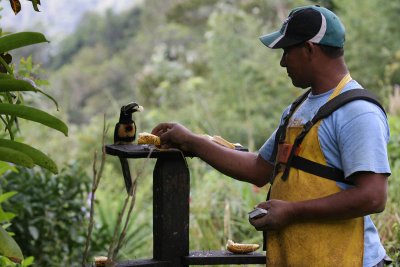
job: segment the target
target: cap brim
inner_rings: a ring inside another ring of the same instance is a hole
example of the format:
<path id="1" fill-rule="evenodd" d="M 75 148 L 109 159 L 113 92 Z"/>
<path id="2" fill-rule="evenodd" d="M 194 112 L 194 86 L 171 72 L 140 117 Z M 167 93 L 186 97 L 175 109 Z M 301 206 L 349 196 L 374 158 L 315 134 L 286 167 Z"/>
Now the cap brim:
<path id="1" fill-rule="evenodd" d="M 282 35 L 280 31 L 277 31 L 272 33 L 262 36 L 259 38 L 262 43 L 266 46 L 272 49 L 285 48 L 294 45 L 298 44 L 304 41 L 304 40 L 290 38 L 287 36 Z"/>
<path id="2" fill-rule="evenodd" d="M 274 43 L 276 43 L 278 39 L 279 42 L 279 39 L 283 38 L 283 35 L 279 32 L 281 31 L 277 31 L 275 32 L 259 37 L 260 41 L 266 46 L 273 49 L 274 48 Z"/>

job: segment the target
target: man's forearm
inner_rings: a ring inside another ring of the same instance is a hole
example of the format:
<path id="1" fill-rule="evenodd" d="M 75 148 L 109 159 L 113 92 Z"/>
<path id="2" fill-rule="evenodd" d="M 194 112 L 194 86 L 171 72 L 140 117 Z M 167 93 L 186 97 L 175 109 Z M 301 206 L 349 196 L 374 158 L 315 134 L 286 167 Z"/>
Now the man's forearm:
<path id="1" fill-rule="evenodd" d="M 262 160 L 256 153 L 248 152 L 238 151 L 224 147 L 209 140 L 201 136 L 197 136 L 191 139 L 190 150 L 203 160 L 219 171 L 238 180 L 245 181 L 259 186 L 263 186 L 268 182 L 268 178 L 271 174 L 272 170 L 272 165 Z"/>
<path id="2" fill-rule="evenodd" d="M 379 174 L 369 174 L 359 178 L 358 182 L 354 188 L 348 189 L 326 197 L 318 199 L 292 203 L 293 212 L 296 220 L 323 219 L 346 219 L 364 216 L 369 214 L 376 213 L 383 211 L 385 206 L 387 193 L 387 180 L 386 176 Z"/>

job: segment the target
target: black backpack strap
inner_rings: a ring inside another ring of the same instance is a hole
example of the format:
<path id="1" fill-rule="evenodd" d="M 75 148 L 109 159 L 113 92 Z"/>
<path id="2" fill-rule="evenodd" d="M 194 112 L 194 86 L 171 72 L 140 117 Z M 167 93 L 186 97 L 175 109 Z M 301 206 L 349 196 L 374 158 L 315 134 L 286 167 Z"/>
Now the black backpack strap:
<path id="1" fill-rule="evenodd" d="M 269 160 L 275 162 L 272 178 L 270 183 L 272 184 L 274 178 L 276 174 L 276 172 L 279 167 L 279 163 L 274 161 L 276 160 L 277 153 L 279 142 L 284 142 L 286 135 L 286 129 L 288 125 L 290 119 L 293 114 L 297 108 L 307 97 L 311 91 L 311 89 L 306 92 L 298 97 L 291 105 L 288 114 L 283 118 L 283 122 L 279 127 L 275 135 L 275 137 L 273 151 Z M 265 252 L 266 248 L 266 243 L 267 237 L 266 239 L 267 232 L 263 230 L 263 249 Z M 270 199 L 271 188 L 270 186 L 267 196 L 266 200 Z"/>
<path id="2" fill-rule="evenodd" d="M 317 113 L 312 120 L 314 124 L 318 121 L 329 116 L 333 112 L 344 105 L 352 101 L 357 100 L 364 100 L 373 103 L 379 107 L 386 114 L 384 109 L 379 102 L 376 96 L 370 92 L 364 89 L 353 89 L 342 93 L 337 96 L 329 101 L 319 109 Z"/>
<path id="3" fill-rule="evenodd" d="M 311 91 L 312 90 L 309 90 L 303 94 L 296 99 L 291 105 L 288 114 L 283 118 L 283 122 L 279 127 L 276 133 L 273 151 L 270 158 L 270 161 L 275 161 L 278 146 L 279 142 L 283 142 L 285 140 L 286 134 L 286 129 L 288 125 L 290 118 L 299 105 L 305 100 Z"/>
<path id="4" fill-rule="evenodd" d="M 344 178 L 344 174 L 342 170 L 315 162 L 299 156 L 294 156 L 291 163 L 291 167 L 301 170 L 305 172 L 309 173 L 331 180 L 351 185 L 355 184 L 351 181 L 347 180 Z"/>
<path id="5" fill-rule="evenodd" d="M 285 141 L 286 135 L 286 129 L 288 125 L 290 119 L 293 114 L 297 108 L 308 96 L 311 91 L 311 89 L 306 92 L 300 96 L 292 103 L 288 113 L 283 119 L 283 122 L 279 127 L 276 133 L 274 143 L 273 151 L 270 158 L 270 161 L 275 162 L 274 167 L 273 173 L 272 174 L 272 178 L 270 183 L 272 184 L 273 180 L 276 175 L 277 169 L 279 168 L 279 164 L 280 163 L 276 162 L 276 159 L 278 148 L 279 143 L 283 143 Z"/>
<path id="6" fill-rule="evenodd" d="M 282 180 L 286 180 L 288 177 L 290 169 L 292 166 L 293 160 L 295 156 L 294 153 L 297 149 L 310 129 L 320 120 L 327 117 L 339 108 L 348 103 L 355 100 L 365 100 L 375 104 L 382 109 L 385 114 L 386 114 L 385 110 L 380 104 L 376 96 L 370 92 L 364 89 L 353 89 L 342 93 L 330 100 L 320 108 L 314 117 L 304 125 L 302 132 L 297 136 L 295 140 L 282 176 Z M 341 181 L 340 175 L 337 181 Z M 309 173 L 315 174 L 311 172 Z"/>

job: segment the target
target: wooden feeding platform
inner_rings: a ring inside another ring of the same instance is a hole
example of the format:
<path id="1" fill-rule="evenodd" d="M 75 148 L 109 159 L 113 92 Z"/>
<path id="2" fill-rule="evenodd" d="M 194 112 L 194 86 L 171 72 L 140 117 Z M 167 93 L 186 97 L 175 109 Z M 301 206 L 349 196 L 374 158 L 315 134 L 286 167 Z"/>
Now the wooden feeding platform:
<path id="1" fill-rule="evenodd" d="M 147 145 L 106 145 L 106 152 L 107 154 L 119 157 L 121 164 L 124 180 L 128 193 L 132 185 L 128 159 L 149 158 L 154 158 L 156 161 L 153 172 L 153 258 L 124 261 L 117 264 L 118 267 L 152 266 L 186 267 L 190 265 L 217 265 L 240 264 L 266 264 L 266 259 L 265 255 L 256 252 L 238 255 L 224 250 L 218 251 L 189 251 L 189 211 L 190 173 L 185 157 L 193 157 L 194 155 L 183 153 L 178 149 L 159 150 Z M 238 150 L 245 150 L 239 147 Z"/>

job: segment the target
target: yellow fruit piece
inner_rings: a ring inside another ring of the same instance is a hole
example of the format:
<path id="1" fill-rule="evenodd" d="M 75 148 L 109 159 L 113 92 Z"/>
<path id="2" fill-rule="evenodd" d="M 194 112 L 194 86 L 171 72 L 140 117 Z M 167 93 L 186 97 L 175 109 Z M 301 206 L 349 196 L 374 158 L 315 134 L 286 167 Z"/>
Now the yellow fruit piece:
<path id="1" fill-rule="evenodd" d="M 139 133 L 138 144 L 151 144 L 156 146 L 160 146 L 160 138 L 157 136 L 150 133 L 142 132 L 144 133 Z"/>
<path id="2" fill-rule="evenodd" d="M 244 254 L 256 251 L 260 246 L 257 244 L 248 244 L 236 243 L 231 240 L 228 240 L 226 246 L 227 250 L 233 253 L 238 254 Z"/>

